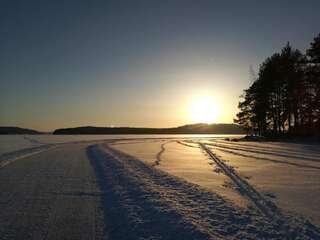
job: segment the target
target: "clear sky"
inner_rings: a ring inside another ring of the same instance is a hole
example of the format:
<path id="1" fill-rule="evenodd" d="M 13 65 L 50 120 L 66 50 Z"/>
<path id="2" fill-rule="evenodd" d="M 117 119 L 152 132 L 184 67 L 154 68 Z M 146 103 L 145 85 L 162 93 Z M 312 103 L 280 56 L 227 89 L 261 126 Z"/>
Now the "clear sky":
<path id="1" fill-rule="evenodd" d="M 170 127 L 194 122 L 201 119 L 194 117 L 199 112 L 195 111 L 192 119 L 190 112 L 199 98 L 210 98 L 215 108 L 219 109 L 212 121 L 217 122 L 232 122 L 235 115 L 240 93 L 250 85 L 249 69 L 251 64 L 255 70 L 264 59 L 280 49 L 289 41 L 295 47 L 304 51 L 312 40 L 320 31 L 320 0 L 290 1 L 230 1 L 198 0 L 188 1 L 160 0 L 96 1 L 92 0 L 62 1 L 30 0 L 26 1 L 2 0 L 0 4 L 0 81 L 1 85 L 0 106 L 0 125 L 28 127 L 43 130 L 52 130 L 59 127 L 68 127 L 89 125 L 104 126 L 129 126 Z"/>

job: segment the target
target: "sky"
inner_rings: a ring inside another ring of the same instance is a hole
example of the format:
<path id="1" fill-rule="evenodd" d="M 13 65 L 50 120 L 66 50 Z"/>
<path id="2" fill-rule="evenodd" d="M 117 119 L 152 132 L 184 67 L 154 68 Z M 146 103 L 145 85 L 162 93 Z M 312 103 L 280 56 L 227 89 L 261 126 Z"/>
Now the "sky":
<path id="1" fill-rule="evenodd" d="M 231 123 L 237 111 L 237 106 L 241 92 L 253 82 L 250 76 L 250 65 L 256 71 L 265 58 L 278 51 L 289 41 L 293 47 L 304 51 L 320 30 L 320 0 L 290 1 L 273 0 L 267 1 L 207 1 L 203 0 L 183 1 L 167 0 L 129 1 L 95 1 L 91 0 L 63 1 L 30 0 L 26 1 L 2 0 L 0 4 L 0 126 L 17 126 L 49 131 L 62 127 L 93 126 L 172 127 L 192 123 L 199 120 L 195 115 L 205 113 L 191 110 L 197 102 L 201 104 L 202 99 L 207 99 L 215 110 L 214 123 Z"/>

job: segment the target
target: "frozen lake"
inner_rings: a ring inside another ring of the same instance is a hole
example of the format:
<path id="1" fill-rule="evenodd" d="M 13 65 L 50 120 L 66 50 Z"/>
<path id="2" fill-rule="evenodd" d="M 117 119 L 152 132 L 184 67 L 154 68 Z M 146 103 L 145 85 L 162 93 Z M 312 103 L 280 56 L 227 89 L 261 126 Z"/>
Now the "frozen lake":
<path id="1" fill-rule="evenodd" d="M 282 238 L 289 235 L 306 239 L 320 236 L 320 212 L 317 207 L 320 200 L 320 146 L 315 144 L 229 141 L 224 139 L 242 137 L 238 135 L 25 135 L 0 136 L 0 210 L 3 214 L 0 218 L 0 235 L 12 239 L 24 239 L 24 234 L 31 234 L 31 240 L 48 236 L 45 229 L 49 229 L 48 239 L 56 239 L 67 234 L 75 238 L 98 239 L 105 235 L 115 239 L 126 239 L 128 234 L 133 234 L 162 237 L 168 232 L 180 238 L 213 239 L 221 237 L 240 239 Z M 167 225 L 171 221 L 175 221 L 175 225 Z M 86 224 L 89 228 L 83 228 L 81 224 Z"/>

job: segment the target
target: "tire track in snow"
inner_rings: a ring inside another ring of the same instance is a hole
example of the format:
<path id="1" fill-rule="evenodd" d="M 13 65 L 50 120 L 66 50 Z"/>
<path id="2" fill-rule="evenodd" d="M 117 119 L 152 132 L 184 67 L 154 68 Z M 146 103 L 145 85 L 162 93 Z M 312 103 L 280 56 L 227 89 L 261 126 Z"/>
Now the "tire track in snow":
<path id="1" fill-rule="evenodd" d="M 261 213 L 270 218 L 277 218 L 281 220 L 282 216 L 276 205 L 272 203 L 273 202 L 267 200 L 252 186 L 245 180 L 239 176 L 239 174 L 231 167 L 226 164 L 219 158 L 209 149 L 203 143 L 199 143 L 200 145 L 210 157 L 221 169 L 224 173 L 224 174 L 228 176 L 238 188 L 239 192 L 250 200 L 256 207 Z"/>

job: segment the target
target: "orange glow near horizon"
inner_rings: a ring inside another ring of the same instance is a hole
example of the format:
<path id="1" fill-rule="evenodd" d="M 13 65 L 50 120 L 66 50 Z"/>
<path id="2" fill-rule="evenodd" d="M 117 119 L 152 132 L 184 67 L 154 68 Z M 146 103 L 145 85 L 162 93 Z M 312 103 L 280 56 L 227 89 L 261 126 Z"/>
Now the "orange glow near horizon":
<path id="1" fill-rule="evenodd" d="M 218 104 L 212 97 L 208 96 L 201 96 L 192 100 L 190 106 L 188 116 L 191 122 L 196 123 L 215 123 L 219 120 L 220 114 L 220 107 Z"/>

